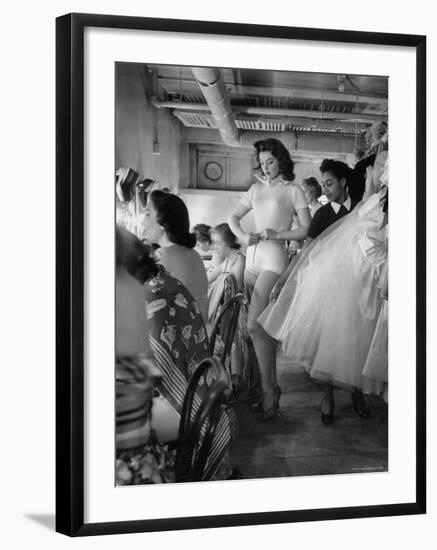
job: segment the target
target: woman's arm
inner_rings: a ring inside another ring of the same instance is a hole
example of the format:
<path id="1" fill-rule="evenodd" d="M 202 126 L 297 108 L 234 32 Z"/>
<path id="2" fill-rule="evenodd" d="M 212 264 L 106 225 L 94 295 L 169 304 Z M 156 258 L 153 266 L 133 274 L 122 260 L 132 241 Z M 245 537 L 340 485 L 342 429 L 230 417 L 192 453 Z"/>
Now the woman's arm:
<path id="1" fill-rule="evenodd" d="M 242 254 L 238 254 L 237 258 L 230 271 L 233 276 L 235 277 L 237 284 L 238 288 L 241 289 L 243 288 L 244 273 L 245 263 L 245 258 Z"/>
<path id="2" fill-rule="evenodd" d="M 223 270 L 223 263 L 220 264 L 220 265 L 213 270 L 208 273 L 207 272 L 208 282 L 209 284 L 213 282 L 222 274 Z"/>
<path id="3" fill-rule="evenodd" d="M 294 240 L 298 241 L 303 240 L 307 237 L 309 227 L 311 219 L 308 207 L 297 210 L 297 214 L 299 222 L 299 227 L 293 230 L 281 231 L 278 232 L 268 228 L 261 232 L 261 238 L 268 240 Z"/>
<path id="4" fill-rule="evenodd" d="M 249 246 L 258 242 L 260 238 L 258 234 L 254 233 L 245 233 L 242 229 L 240 223 L 240 219 L 246 215 L 250 211 L 249 207 L 241 203 L 239 203 L 230 216 L 228 220 L 228 223 L 232 231 L 243 244 Z"/>

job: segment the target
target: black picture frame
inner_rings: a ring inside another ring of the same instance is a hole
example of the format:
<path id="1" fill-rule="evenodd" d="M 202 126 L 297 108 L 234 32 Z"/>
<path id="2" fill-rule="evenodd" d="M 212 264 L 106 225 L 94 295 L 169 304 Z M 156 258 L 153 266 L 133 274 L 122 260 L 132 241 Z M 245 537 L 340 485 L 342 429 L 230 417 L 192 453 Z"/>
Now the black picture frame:
<path id="1" fill-rule="evenodd" d="M 57 139 L 56 152 L 57 206 L 56 267 L 57 271 L 56 308 L 56 335 L 57 343 L 56 362 L 56 531 L 71 536 L 77 536 L 280 523 L 417 514 L 426 512 L 426 402 L 426 199 L 425 188 L 426 166 L 426 40 L 425 36 L 226 23 L 88 14 L 69 14 L 56 19 L 56 124 Z M 96 27 L 255 37 L 398 46 L 415 48 L 417 64 L 416 85 L 416 163 L 416 245 L 417 249 L 416 278 L 416 342 L 416 435 L 416 498 L 414 502 L 366 506 L 190 517 L 180 517 L 104 523 L 84 523 L 84 237 L 84 31 L 85 27 Z"/>

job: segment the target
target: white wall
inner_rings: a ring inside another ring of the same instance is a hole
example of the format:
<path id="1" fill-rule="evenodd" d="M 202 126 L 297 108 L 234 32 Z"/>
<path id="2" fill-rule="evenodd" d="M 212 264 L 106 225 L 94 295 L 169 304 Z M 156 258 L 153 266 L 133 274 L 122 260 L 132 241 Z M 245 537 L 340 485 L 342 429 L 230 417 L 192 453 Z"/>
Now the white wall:
<path id="1" fill-rule="evenodd" d="M 437 402 L 433 397 L 437 390 L 437 349 L 435 340 L 437 301 L 437 269 L 434 240 L 437 233 L 437 216 L 429 217 L 429 369 L 428 373 L 429 395 L 429 512 L 427 516 L 401 517 L 344 521 L 116 536 L 71 540 L 53 532 L 54 494 L 54 287 L 54 154 L 55 148 L 54 17 L 71 11 L 188 19 L 229 20 L 237 22 L 422 34 L 429 34 L 429 99 L 437 97 L 437 34 L 431 1 L 419 0 L 404 10 L 397 2 L 373 0 L 354 4 L 347 0 L 323 0 L 294 4 L 286 0 L 276 4 L 250 4 L 226 0 L 217 3 L 167 0 L 165 4 L 139 1 L 59 0 L 55 3 L 7 2 L 3 6 L 2 51 L 2 117 L 4 190 L 16 189 L 20 207 L 19 212 L 6 197 L 0 220 L 2 232 L 1 310 L 2 318 L 2 393 L 0 401 L 2 424 L 1 544 L 6 550 L 25 549 L 63 550 L 67 548 L 180 550 L 207 548 L 214 550 L 245 548 L 264 550 L 274 548 L 348 550 L 434 548 L 436 539 L 437 509 L 436 463 L 437 459 Z M 10 166 L 18 167 L 33 175 L 9 182 Z M 429 153 L 437 150 L 436 126 L 429 124 Z M 427 204 L 437 205 L 437 187 L 429 180 Z M 429 101 L 429 121 L 437 120 L 436 102 Z"/>
<path id="2" fill-rule="evenodd" d="M 151 76 L 145 73 L 144 67 L 128 63 L 117 64 L 116 75 L 116 133 L 115 164 L 116 168 L 121 166 L 132 168 L 138 172 L 141 179 L 148 178 L 160 182 L 162 186 L 176 190 L 179 184 L 180 138 L 180 122 L 167 110 L 155 110 L 146 97 L 152 88 Z M 159 144 L 160 154 L 153 154 L 153 144 L 155 128 L 156 123 L 156 137 Z"/>
<path id="3" fill-rule="evenodd" d="M 189 211 L 190 222 L 191 227 L 199 223 L 204 223 L 213 227 L 219 224 L 227 221 L 229 216 L 239 200 L 240 193 L 217 191 L 201 191 L 181 190 L 179 195 L 184 201 Z M 248 232 L 255 231 L 253 213 L 249 212 L 241 221 L 241 225 L 244 231 Z"/>

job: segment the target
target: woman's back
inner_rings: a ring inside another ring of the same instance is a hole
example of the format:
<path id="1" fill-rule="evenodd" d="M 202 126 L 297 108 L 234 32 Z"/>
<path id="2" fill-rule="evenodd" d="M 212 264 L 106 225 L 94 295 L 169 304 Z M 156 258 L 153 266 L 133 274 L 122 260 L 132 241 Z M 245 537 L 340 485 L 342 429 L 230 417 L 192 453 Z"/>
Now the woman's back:
<path id="1" fill-rule="evenodd" d="M 158 367 L 163 375 L 157 387 L 161 394 L 180 416 L 189 380 L 200 362 L 210 355 L 207 333 L 197 303 L 181 282 L 161 268 L 158 274 L 144 283 L 147 315 L 149 323 L 149 340 Z M 213 479 L 222 479 L 229 476 L 227 449 L 230 438 L 230 427 L 228 415 L 222 411 L 207 463 L 207 473 Z M 215 377 L 212 373 L 210 377 L 206 377 L 197 389 L 194 404 L 196 410 L 204 398 Z M 166 429 L 168 433 L 172 429 L 167 425 Z M 169 421 L 164 419 L 164 423 Z"/>
<path id="2" fill-rule="evenodd" d="M 204 265 L 199 255 L 195 250 L 176 244 L 159 248 L 156 252 L 156 258 L 172 276 L 179 280 L 188 290 L 196 300 L 203 317 L 205 320 L 207 315 L 207 301 L 208 281 Z"/>

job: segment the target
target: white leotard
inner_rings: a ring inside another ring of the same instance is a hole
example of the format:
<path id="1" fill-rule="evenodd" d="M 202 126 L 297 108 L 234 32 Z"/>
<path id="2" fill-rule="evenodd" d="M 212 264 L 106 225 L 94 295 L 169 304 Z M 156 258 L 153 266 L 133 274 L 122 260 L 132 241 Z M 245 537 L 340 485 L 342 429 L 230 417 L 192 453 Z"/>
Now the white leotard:
<path id="1" fill-rule="evenodd" d="M 254 216 L 256 231 L 260 232 L 264 229 L 269 228 L 279 232 L 290 230 L 293 221 L 293 217 L 299 209 L 308 207 L 303 191 L 297 184 L 283 180 L 280 180 L 273 185 L 258 183 L 253 184 L 240 200 L 240 204 L 254 211 Z M 268 240 L 248 247 L 247 252 L 246 269 L 255 275 L 259 275 L 263 271 L 271 271 L 280 275 L 286 269 L 288 262 L 288 257 L 284 242 Z"/>

